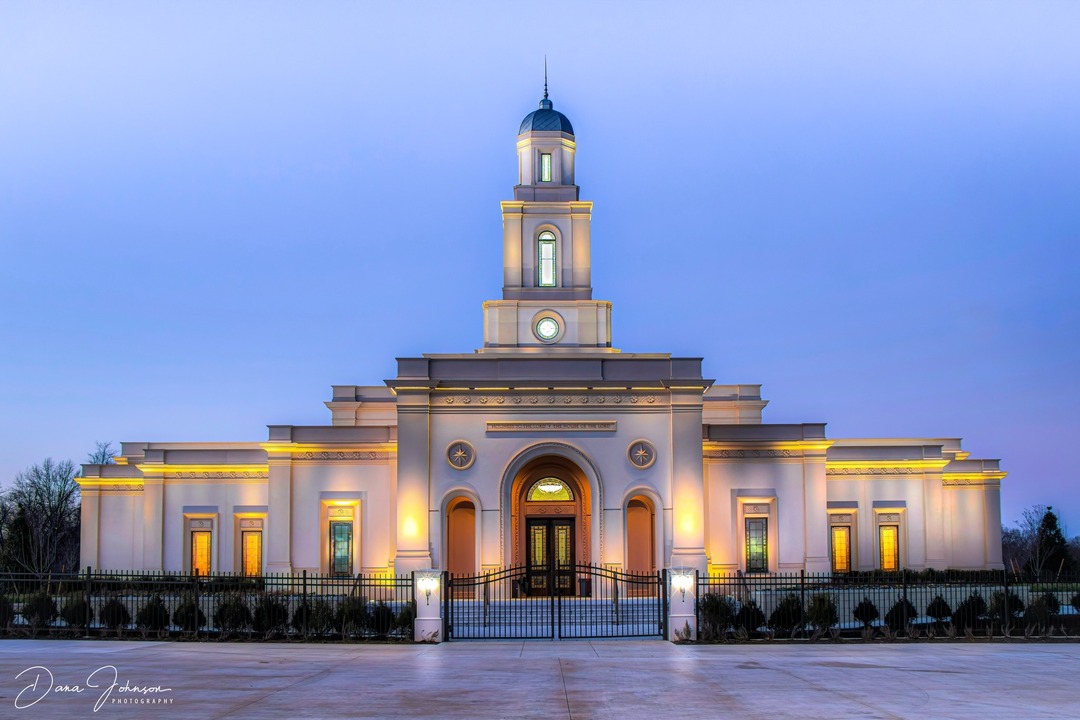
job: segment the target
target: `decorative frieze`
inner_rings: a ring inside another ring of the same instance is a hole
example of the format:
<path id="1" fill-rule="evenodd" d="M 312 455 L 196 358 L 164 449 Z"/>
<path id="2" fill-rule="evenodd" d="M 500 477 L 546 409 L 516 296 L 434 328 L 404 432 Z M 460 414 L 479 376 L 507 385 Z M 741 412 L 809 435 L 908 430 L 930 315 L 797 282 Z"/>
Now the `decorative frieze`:
<path id="1" fill-rule="evenodd" d="M 851 524 L 853 520 L 853 516 L 848 513 L 834 513 L 830 514 L 830 524 Z"/>
<path id="2" fill-rule="evenodd" d="M 167 473 L 167 479 L 210 479 L 214 480 L 233 479 L 268 479 L 268 471 L 172 471 Z"/>
<path id="3" fill-rule="evenodd" d="M 769 504 L 765 503 L 756 503 L 752 504 L 745 504 L 743 507 L 744 515 L 765 515 L 769 514 Z"/>
<path id="4" fill-rule="evenodd" d="M 110 484 L 106 484 L 93 486 L 93 489 L 105 492 L 139 492 L 143 491 L 143 485 L 140 483 L 112 483 Z"/>
<path id="5" fill-rule="evenodd" d="M 462 407 L 480 407 L 489 408 L 493 406 L 523 407 L 534 406 L 570 406 L 574 407 L 593 406 L 618 407 L 649 406 L 664 403 L 664 398 L 653 394 L 601 393 L 583 393 L 579 394 L 567 393 L 514 393 L 512 394 L 451 394 L 443 395 L 433 402 L 438 405 Z"/>
<path id="6" fill-rule="evenodd" d="M 617 428 L 617 421 L 610 421 L 486 421 L 486 432 L 615 432 Z"/>
<path id="7" fill-rule="evenodd" d="M 190 529 L 212 529 L 213 523 L 212 519 L 191 519 L 188 524 Z"/>
<path id="8" fill-rule="evenodd" d="M 826 475 L 838 476 L 879 475 L 883 476 L 902 475 L 920 475 L 928 471 L 924 468 L 908 467 L 867 467 L 863 468 L 855 467 L 848 467 L 834 468 L 826 467 Z"/>
<path id="9" fill-rule="evenodd" d="M 780 458 L 791 458 L 802 457 L 802 452 L 797 450 L 779 449 L 723 449 L 719 450 L 707 450 L 702 453 L 707 458 L 726 459 Z"/>
<path id="10" fill-rule="evenodd" d="M 294 453 L 291 457 L 293 461 L 347 460 L 358 461 L 384 461 L 390 459 L 390 453 L 375 451 L 303 451 Z"/>
<path id="11" fill-rule="evenodd" d="M 239 527 L 243 530 L 246 529 L 262 529 L 263 525 L 263 518 L 242 518 L 239 523 Z"/>
<path id="12" fill-rule="evenodd" d="M 879 513 L 878 518 L 879 524 L 890 523 L 899 523 L 901 519 L 900 513 Z"/>

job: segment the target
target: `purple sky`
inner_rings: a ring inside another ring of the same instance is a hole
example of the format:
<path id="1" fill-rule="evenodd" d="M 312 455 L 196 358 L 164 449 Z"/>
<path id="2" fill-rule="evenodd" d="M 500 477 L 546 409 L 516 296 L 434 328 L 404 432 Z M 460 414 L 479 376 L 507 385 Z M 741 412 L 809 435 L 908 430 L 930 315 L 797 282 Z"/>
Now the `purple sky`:
<path id="1" fill-rule="evenodd" d="M 1003 521 L 1012 524 L 1031 503 L 1056 505 L 1072 534 L 1080 533 L 1080 484 L 1068 452 L 1080 433 L 1080 52 L 1080 3 L 518 3 L 418 4 L 380 3 L 4 3 L 0 15 L 0 482 L 47 456 L 83 460 L 96 440 L 263 440 L 266 424 L 325 424 L 330 384 L 377 384 L 395 373 L 395 356 L 472 350 L 482 344 L 481 302 L 501 293 L 500 201 L 513 195 L 516 127 L 539 100 L 546 52 L 555 106 L 573 120 L 578 142 L 577 180 L 593 207 L 594 296 L 614 301 L 614 344 L 624 350 L 704 356 L 706 374 L 722 383 L 763 383 L 767 422 L 827 422 L 831 437 L 961 437 L 974 456 L 1003 458 Z"/>

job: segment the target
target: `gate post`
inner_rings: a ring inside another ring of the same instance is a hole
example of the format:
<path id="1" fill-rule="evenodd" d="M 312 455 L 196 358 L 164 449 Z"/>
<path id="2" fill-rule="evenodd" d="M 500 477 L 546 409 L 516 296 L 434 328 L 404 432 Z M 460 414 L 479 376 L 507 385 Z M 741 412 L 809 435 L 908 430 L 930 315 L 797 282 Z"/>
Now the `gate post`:
<path id="1" fill-rule="evenodd" d="M 668 593 L 669 612 L 667 625 L 669 641 L 688 640 L 693 641 L 698 639 L 698 633 L 696 608 L 697 586 L 696 577 L 697 571 L 695 567 L 671 568 L 668 574 L 671 586 Z"/>
<path id="2" fill-rule="evenodd" d="M 442 600 L 444 589 L 441 580 L 443 575 L 439 570 L 416 570 L 414 576 L 413 591 L 416 613 L 414 624 L 414 641 L 421 642 L 440 642 L 445 639 L 441 637 L 443 629 L 442 618 Z"/>

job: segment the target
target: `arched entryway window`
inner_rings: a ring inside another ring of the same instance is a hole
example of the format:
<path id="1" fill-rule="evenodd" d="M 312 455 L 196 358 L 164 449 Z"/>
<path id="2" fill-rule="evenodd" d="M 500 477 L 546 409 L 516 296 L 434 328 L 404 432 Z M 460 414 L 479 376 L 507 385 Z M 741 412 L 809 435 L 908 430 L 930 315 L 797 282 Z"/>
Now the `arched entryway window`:
<path id="1" fill-rule="evenodd" d="M 456 575 L 472 575 L 476 573 L 476 506 L 469 498 L 457 498 L 450 502 L 447 508 L 446 526 L 447 530 L 446 546 L 447 570 Z"/>
<path id="2" fill-rule="evenodd" d="M 631 498 L 626 505 L 626 571 L 636 573 L 652 573 L 656 571 L 656 525 L 655 510 L 652 500 L 645 496 L 639 495 Z"/>

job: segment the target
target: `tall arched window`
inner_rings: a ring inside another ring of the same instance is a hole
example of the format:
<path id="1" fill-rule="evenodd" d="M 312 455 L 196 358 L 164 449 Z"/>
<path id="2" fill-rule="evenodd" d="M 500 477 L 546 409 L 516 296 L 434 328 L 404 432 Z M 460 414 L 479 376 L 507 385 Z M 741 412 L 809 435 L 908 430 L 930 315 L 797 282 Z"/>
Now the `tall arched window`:
<path id="1" fill-rule="evenodd" d="M 545 231 L 539 234 L 538 239 L 538 287 L 556 287 L 556 238 L 553 232 Z"/>

